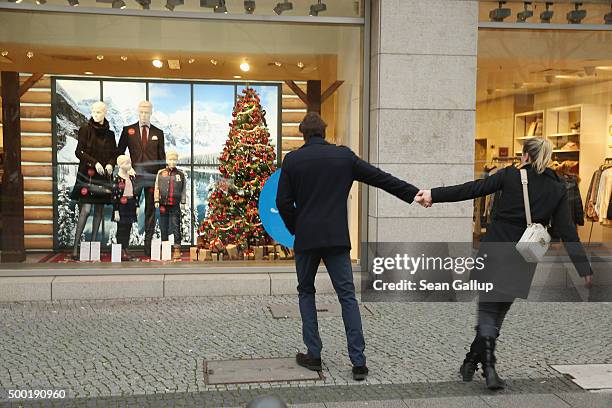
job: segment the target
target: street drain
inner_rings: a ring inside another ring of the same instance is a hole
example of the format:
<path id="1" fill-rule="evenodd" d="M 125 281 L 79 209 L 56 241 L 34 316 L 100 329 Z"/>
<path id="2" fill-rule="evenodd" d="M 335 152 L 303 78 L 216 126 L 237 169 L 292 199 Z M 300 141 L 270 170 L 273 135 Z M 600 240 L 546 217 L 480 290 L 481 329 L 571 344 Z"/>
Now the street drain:
<path id="1" fill-rule="evenodd" d="M 234 384 L 261 383 L 278 382 L 320 380 L 324 378 L 321 372 L 312 371 L 297 365 L 295 358 L 272 358 L 268 359 L 248 359 L 232 360 L 204 361 L 204 382 L 209 385 Z"/>
<path id="2" fill-rule="evenodd" d="M 612 390 L 612 364 L 587 364 L 585 365 L 552 365 L 551 367 L 557 371 L 569 377 L 577 385 L 586 390 Z"/>
<path id="3" fill-rule="evenodd" d="M 277 319 L 300 318 L 299 306 L 297 305 L 272 304 L 268 306 L 273 318 Z M 317 306 L 317 314 L 318 318 L 341 317 L 342 313 L 340 304 L 322 304 Z M 373 314 L 364 306 L 360 304 L 360 309 L 362 316 L 368 316 Z"/>

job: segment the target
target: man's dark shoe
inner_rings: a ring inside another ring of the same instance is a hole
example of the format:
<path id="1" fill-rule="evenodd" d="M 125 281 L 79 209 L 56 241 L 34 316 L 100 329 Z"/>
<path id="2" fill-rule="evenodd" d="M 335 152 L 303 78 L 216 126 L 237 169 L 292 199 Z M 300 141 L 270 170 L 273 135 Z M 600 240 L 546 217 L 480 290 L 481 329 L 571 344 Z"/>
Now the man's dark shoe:
<path id="1" fill-rule="evenodd" d="M 296 360 L 297 364 L 310 370 L 315 371 L 322 371 L 322 364 L 320 358 L 313 358 L 303 353 L 296 353 Z"/>
<path id="2" fill-rule="evenodd" d="M 361 381 L 365 380 L 369 372 L 369 371 L 366 365 L 358 367 L 355 366 L 352 368 L 353 378 L 356 381 Z"/>

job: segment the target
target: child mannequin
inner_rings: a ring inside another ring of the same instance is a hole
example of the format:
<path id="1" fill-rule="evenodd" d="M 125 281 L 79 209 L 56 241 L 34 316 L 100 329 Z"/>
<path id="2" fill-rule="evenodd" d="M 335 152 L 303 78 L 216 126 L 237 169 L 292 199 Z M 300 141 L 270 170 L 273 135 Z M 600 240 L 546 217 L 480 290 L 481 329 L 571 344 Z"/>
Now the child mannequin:
<path id="1" fill-rule="evenodd" d="M 139 196 L 135 193 L 134 184 L 135 177 L 134 176 L 130 157 L 121 154 L 117 159 L 117 163 L 119 167 L 118 173 L 113 179 L 113 191 L 112 195 L 113 213 L 113 219 L 117 224 L 117 242 L 122 245 L 122 261 L 128 261 L 133 260 L 128 251 L 129 241 L 131 233 L 132 224 L 137 221 L 137 211 L 139 200 Z"/>
<path id="2" fill-rule="evenodd" d="M 166 155 L 166 160 L 167 166 L 158 172 L 156 179 L 154 193 L 155 207 L 160 209 L 160 227 L 163 242 L 167 240 L 169 235 L 173 233 L 174 239 L 174 248 L 180 248 L 181 239 L 181 210 L 185 207 L 186 201 L 186 181 L 184 173 L 176 168 L 179 157 L 177 151 L 169 151 Z"/>

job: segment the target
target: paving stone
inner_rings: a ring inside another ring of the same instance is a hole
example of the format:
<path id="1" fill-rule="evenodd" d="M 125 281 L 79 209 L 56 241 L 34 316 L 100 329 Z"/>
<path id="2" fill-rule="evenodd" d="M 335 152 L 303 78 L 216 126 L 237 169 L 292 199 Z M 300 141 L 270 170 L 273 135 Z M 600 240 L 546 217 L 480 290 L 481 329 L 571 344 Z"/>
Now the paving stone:
<path id="1" fill-rule="evenodd" d="M 569 375 L 575 383 L 584 389 L 589 390 L 612 389 L 612 364 L 588 364 L 584 365 L 554 365 L 550 366 L 561 373 Z"/>
<path id="2" fill-rule="evenodd" d="M 355 401 L 343 402 L 327 403 L 325 404 L 326 408 L 406 408 L 406 404 L 401 400 L 380 400 L 378 401 Z"/>
<path id="3" fill-rule="evenodd" d="M 436 398 L 414 399 L 404 401 L 408 408 L 490 408 L 483 400 L 476 396 L 471 397 L 454 397 Z"/>
<path id="4" fill-rule="evenodd" d="M 608 408 L 612 407 L 612 393 L 606 392 L 600 393 L 559 393 L 558 396 L 564 401 L 573 407 L 582 408 Z"/>
<path id="5" fill-rule="evenodd" d="M 497 408 L 514 408 L 518 407 L 541 408 L 561 408 L 572 407 L 556 395 L 544 394 L 526 394 L 524 395 L 509 395 L 483 396 L 482 398 L 489 406 Z"/>
<path id="6" fill-rule="evenodd" d="M 291 305 L 273 304 L 268 306 L 269 309 L 273 317 L 277 319 L 290 318 L 301 318 L 300 310 L 298 305 Z M 342 313 L 341 305 L 339 303 L 325 304 L 317 303 L 317 318 L 341 317 Z M 360 311 L 362 316 L 372 314 L 367 308 L 360 304 Z"/>

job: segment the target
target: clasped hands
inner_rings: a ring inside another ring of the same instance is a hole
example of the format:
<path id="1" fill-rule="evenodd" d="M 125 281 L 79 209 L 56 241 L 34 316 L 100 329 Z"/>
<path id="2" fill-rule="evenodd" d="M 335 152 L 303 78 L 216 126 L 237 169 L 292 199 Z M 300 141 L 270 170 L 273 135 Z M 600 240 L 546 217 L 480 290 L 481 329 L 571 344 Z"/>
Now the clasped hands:
<path id="1" fill-rule="evenodd" d="M 114 166 L 110 164 L 108 164 L 104 167 L 101 163 L 97 162 L 95 166 L 96 171 L 101 175 L 105 175 L 105 171 L 108 176 L 110 176 L 113 174 Z M 133 177 L 137 175 L 136 174 L 135 169 L 131 168 L 128 171 L 128 175 Z"/>
<path id="2" fill-rule="evenodd" d="M 419 190 L 419 191 L 415 197 L 414 200 L 418 203 L 425 208 L 430 208 L 433 204 L 431 193 L 431 190 Z"/>

